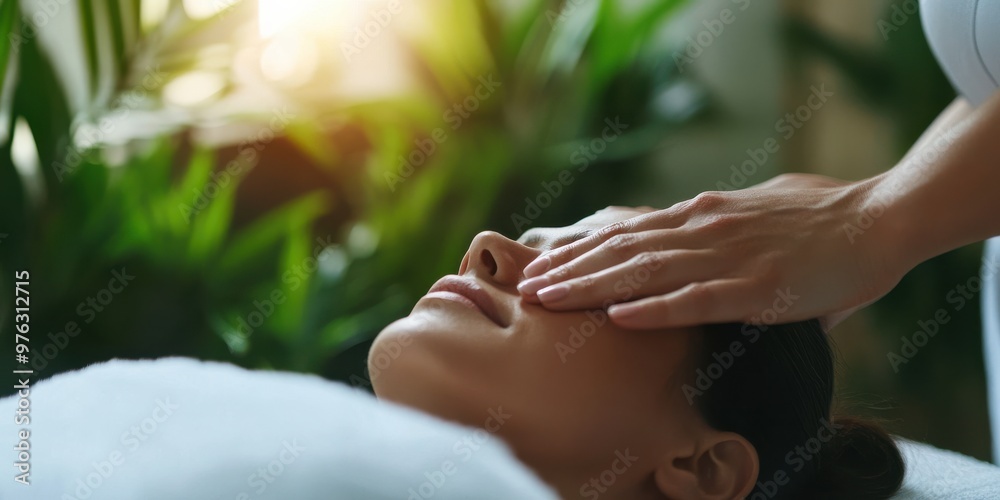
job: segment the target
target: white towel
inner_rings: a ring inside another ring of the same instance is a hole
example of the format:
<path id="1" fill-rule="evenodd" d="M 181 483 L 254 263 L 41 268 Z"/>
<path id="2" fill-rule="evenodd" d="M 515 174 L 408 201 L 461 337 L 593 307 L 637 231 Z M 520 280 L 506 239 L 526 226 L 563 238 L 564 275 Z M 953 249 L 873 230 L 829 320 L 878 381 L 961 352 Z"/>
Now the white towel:
<path id="1" fill-rule="evenodd" d="M 111 361 L 44 380 L 30 390 L 30 426 L 14 426 L 15 396 L 0 400 L 0 435 L 3 439 L 4 463 L 11 464 L 16 430 L 25 427 L 31 432 L 30 487 L 13 481 L 14 468 L 5 464 L 0 499 L 35 500 L 132 500 L 389 499 L 550 499 L 556 496 L 509 452 L 500 439 L 480 430 L 454 425 L 409 409 L 379 401 L 368 394 L 310 375 L 246 370 L 231 365 L 176 358 L 149 361 Z"/>
<path id="2" fill-rule="evenodd" d="M 907 469 L 903 488 L 897 496 L 897 500 L 987 500 L 1000 498 L 1000 468 L 954 452 L 938 449 L 928 445 L 900 439 L 899 443 L 902 450 Z"/>

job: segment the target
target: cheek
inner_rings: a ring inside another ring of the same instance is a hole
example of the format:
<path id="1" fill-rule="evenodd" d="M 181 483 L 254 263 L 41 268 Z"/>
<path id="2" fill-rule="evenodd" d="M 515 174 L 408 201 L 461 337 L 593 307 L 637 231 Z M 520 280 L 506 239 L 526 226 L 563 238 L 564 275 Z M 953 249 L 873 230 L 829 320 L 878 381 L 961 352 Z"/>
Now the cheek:
<path id="1" fill-rule="evenodd" d="M 630 419 L 652 410 L 658 397 L 655 388 L 662 379 L 662 369 L 645 363 L 635 355 L 640 354 L 613 338 L 614 332 L 603 332 L 597 334 L 570 356 L 553 368 L 549 375 L 552 385 L 558 389 L 553 399 L 566 406 L 566 413 L 572 413 L 581 423 L 598 427 L 611 425 L 619 421 Z"/>
<path id="2" fill-rule="evenodd" d="M 522 358 L 516 365 L 515 388 L 505 388 L 513 417 L 504 435 L 526 462 L 538 464 L 555 464 L 587 470 L 593 466 L 607 467 L 606 460 L 618 449 L 645 453 L 673 418 L 666 387 L 668 361 L 661 362 L 649 352 L 650 345 L 613 329 L 603 328 L 567 356 L 560 357 L 556 345 L 565 340 L 567 324 L 555 325 L 548 323 L 549 331 L 529 336 L 519 350 Z"/>
<path id="3" fill-rule="evenodd" d="M 629 430 L 629 423 L 647 419 L 651 415 L 662 415 L 664 394 L 659 394 L 667 373 L 665 363 L 659 363 L 648 354 L 649 347 L 635 337 L 616 329 L 609 322 L 599 326 L 584 313 L 548 314 L 520 323 L 531 325 L 532 331 L 519 332 L 523 344 L 518 347 L 519 358 L 514 364 L 517 390 L 511 393 L 521 398 L 520 406 L 528 408 L 535 422 L 525 422 L 537 428 L 537 432 L 546 434 L 551 447 L 580 451 L 583 445 L 601 448 L 618 440 Z"/>

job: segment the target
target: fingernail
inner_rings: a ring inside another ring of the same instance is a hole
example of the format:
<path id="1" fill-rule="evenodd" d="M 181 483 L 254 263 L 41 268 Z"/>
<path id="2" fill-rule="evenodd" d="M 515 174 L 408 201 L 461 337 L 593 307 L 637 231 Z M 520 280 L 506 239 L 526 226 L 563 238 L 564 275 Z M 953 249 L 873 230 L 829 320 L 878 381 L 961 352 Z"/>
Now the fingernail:
<path id="1" fill-rule="evenodd" d="M 564 299 L 569 293 L 569 286 L 565 284 L 557 284 L 540 290 L 537 294 L 538 298 L 544 303 L 552 303 Z"/>
<path id="2" fill-rule="evenodd" d="M 548 277 L 542 276 L 539 277 L 528 279 L 521 282 L 517 287 L 518 291 L 525 295 L 533 295 L 542 289 L 550 285 L 551 281 Z"/>
<path id="3" fill-rule="evenodd" d="M 633 304 L 616 304 L 608 307 L 608 314 L 613 317 L 620 318 L 624 318 L 632 315 L 636 313 L 640 308 Z"/>
<path id="4" fill-rule="evenodd" d="M 543 255 L 536 259 L 523 270 L 524 275 L 529 278 L 539 276 L 548 271 L 551 266 L 551 261 L 548 256 Z"/>
<path id="5" fill-rule="evenodd" d="M 535 305 L 541 304 L 541 302 L 535 294 L 532 294 L 528 295 L 522 295 L 521 298 L 522 301 L 529 304 L 537 304 Z"/>

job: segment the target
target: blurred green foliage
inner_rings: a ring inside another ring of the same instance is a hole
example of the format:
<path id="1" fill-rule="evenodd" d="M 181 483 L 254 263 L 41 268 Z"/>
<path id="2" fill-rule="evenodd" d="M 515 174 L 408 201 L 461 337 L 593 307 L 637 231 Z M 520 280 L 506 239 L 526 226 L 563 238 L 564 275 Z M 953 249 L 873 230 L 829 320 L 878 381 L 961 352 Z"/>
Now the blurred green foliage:
<path id="1" fill-rule="evenodd" d="M 690 119 L 716 119 L 708 91 L 674 66 L 674 48 L 661 37 L 685 2 L 678 0 L 426 0 L 414 3 L 429 30 L 400 30 L 402 59 L 387 63 L 410 77 L 391 92 L 371 96 L 319 94 L 309 88 L 274 86 L 267 94 L 280 96 L 276 107 L 243 106 L 221 119 L 203 106 L 180 112 L 164 98 L 165 86 L 194 71 L 236 67 L 243 31 L 256 29 L 256 2 L 220 0 L 221 12 L 201 19 L 189 16 L 180 0 L 165 0 L 162 16 L 148 16 L 153 0 L 57 1 L 60 25 L 36 26 L 20 8 L 34 1 L 0 0 L 0 318 L 12 318 L 14 270 L 30 270 L 32 346 L 42 377 L 114 357 L 196 356 L 248 366 L 311 372 L 365 386 L 364 359 L 372 336 L 405 313 L 434 280 L 456 269 L 473 235 L 486 228 L 516 237 L 527 225 L 563 225 L 624 198 L 644 183 L 664 137 Z M 955 340 L 923 353 L 898 376 L 889 376 L 882 355 L 938 306 L 956 278 L 974 275 L 978 256 L 974 249 L 943 256 L 920 267 L 873 310 L 873 331 L 843 348 L 878 358 L 847 370 L 841 380 L 846 395 L 894 395 L 894 432 L 986 457 L 981 361 L 975 303 L 947 328 Z M 901 154 L 953 95 L 927 48 L 918 21 L 905 25 L 877 50 L 848 44 L 798 19 L 788 19 L 782 34 L 792 76 L 821 59 L 852 83 L 855 99 L 896 123 Z M 537 214 L 527 208 L 562 171 L 578 172 L 583 161 L 588 168 Z M 607 119 L 629 125 L 599 156 L 579 156 L 605 129 Z M 15 167 L 13 145 L 29 129 L 37 159 L 34 170 Z M 332 84 L 363 69 L 356 63 L 318 73 L 319 83 Z M 220 121 L 241 131 L 226 141 L 206 141 L 204 131 Z M 216 100 L 239 94 L 243 81 L 228 75 Z M 696 195 L 663 185 L 659 204 Z M 135 276 L 120 293 L 105 292 L 116 273 Z M 664 108 L 662 96 L 679 89 L 687 101 Z M 82 77 L 68 79 L 65 67 L 82 60 Z M 971 413 L 978 419 L 955 429 L 956 414 Z M 475 96 L 483 81 L 497 82 L 484 98 Z M 10 339 L 12 322 L 3 319 L 0 335 Z M 475 110 L 456 113 L 472 97 Z M 683 166 L 659 165 L 689 176 Z M 338 45 L 320 48 L 339 55 Z"/>
<path id="2" fill-rule="evenodd" d="M 640 181 L 633 167 L 679 119 L 650 105 L 658 94 L 678 82 L 665 48 L 647 43 L 683 2 L 654 0 L 626 10 L 615 1 L 571 2 L 536 0 L 505 6 L 499 2 L 454 0 L 419 3 L 432 29 L 406 39 L 406 62 L 418 80 L 387 98 L 314 101 L 286 91 L 290 118 L 278 135 L 249 149 L 232 145 L 207 145 L 198 139 L 196 118 L 165 130 L 137 131 L 124 146 L 79 140 L 80 131 L 102 130 L 106 116 L 170 109 L 162 97 L 164 84 L 197 67 L 199 50 L 231 40 L 226 35 L 253 23 L 253 2 L 242 3 L 206 19 L 188 19 L 180 1 L 172 1 L 159 23 L 144 26 L 140 0 L 72 1 L 64 14 L 79 24 L 87 77 L 81 81 L 61 80 L 54 55 L 29 31 L 15 1 L 3 0 L 2 41 L 17 40 L 16 47 L 3 46 L 0 73 L 12 79 L 0 165 L 3 232 L 12 235 L 0 244 L 3 296 L 9 298 L 14 270 L 31 270 L 33 340 L 37 366 L 45 376 L 110 358 L 185 355 L 226 360 L 248 366 L 323 373 L 332 377 L 362 376 L 364 343 L 391 321 L 402 316 L 437 277 L 455 270 L 473 234 L 489 226 L 516 237 L 520 229 L 511 215 L 524 213 L 526 201 L 571 164 L 571 156 L 616 118 L 629 126 L 626 134 L 589 163 L 590 170 L 531 223 L 561 222 L 594 209 L 595 199 Z M 22 119 L 33 135 L 38 155 L 38 192 L 32 192 L 12 161 L 11 134 Z M 486 80 L 499 84 L 460 119 L 447 111 L 471 97 Z M 105 305 L 100 294 L 115 270 L 136 276 Z M 268 113 L 246 113 L 235 120 L 260 135 L 273 117 Z M 60 341 L 72 321 L 82 332 Z M 0 312 L 9 318 L 12 301 L 4 300 Z M 435 134 L 447 138 L 427 152 Z M 337 356 L 357 345 L 354 355 Z"/>

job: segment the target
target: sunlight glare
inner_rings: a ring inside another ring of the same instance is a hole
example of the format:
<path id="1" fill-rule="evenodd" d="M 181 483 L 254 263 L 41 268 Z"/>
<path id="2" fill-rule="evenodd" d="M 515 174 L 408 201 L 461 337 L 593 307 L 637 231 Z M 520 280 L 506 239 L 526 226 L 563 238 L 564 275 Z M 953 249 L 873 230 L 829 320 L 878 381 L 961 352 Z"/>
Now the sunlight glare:
<path id="1" fill-rule="evenodd" d="M 206 19 L 218 14 L 226 9 L 233 8 L 237 1 L 235 0 L 183 0 L 183 6 L 185 11 L 190 18 L 197 20 Z"/>
<path id="2" fill-rule="evenodd" d="M 140 7 L 140 16 L 142 28 L 147 30 L 157 25 L 165 19 L 169 8 L 169 0 L 141 0 Z"/>
<path id="3" fill-rule="evenodd" d="M 294 34 L 282 34 L 269 41 L 262 52 L 260 61 L 262 74 L 271 81 L 282 82 L 291 85 L 299 85 L 307 82 L 316 70 L 317 62 L 319 56 L 318 51 L 312 39 Z"/>
<path id="4" fill-rule="evenodd" d="M 266 39 L 282 32 L 294 31 L 300 33 L 307 32 L 314 35 L 322 35 L 343 30 L 347 27 L 355 24 L 363 12 L 365 1 L 361 0 L 259 0 L 258 9 L 260 36 Z"/>
<path id="5" fill-rule="evenodd" d="M 192 107 L 204 103 L 219 93 L 225 86 L 226 81 L 223 76 L 215 72 L 203 71 L 192 71 L 176 78 L 165 86 L 163 92 L 165 100 L 174 104 L 185 107 Z"/>

